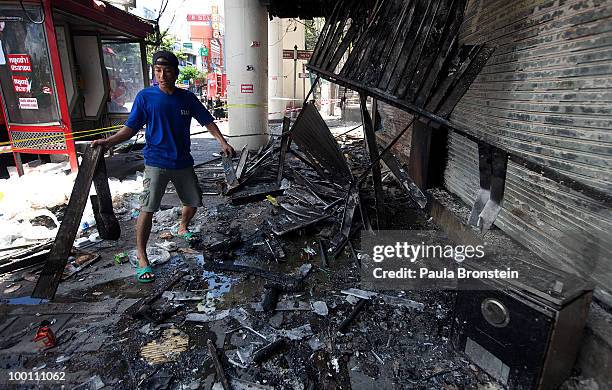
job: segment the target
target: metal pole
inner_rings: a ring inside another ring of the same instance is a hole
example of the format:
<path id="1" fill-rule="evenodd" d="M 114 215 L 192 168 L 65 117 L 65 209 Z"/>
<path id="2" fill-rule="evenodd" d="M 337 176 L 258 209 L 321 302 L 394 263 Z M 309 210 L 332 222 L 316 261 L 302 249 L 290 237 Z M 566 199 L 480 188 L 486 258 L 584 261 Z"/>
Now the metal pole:
<path id="1" fill-rule="evenodd" d="M 294 47 L 294 75 L 293 92 L 293 96 L 292 111 L 291 116 L 292 120 L 294 117 L 296 100 L 296 96 L 297 76 L 297 65 L 298 49 L 297 51 L 298 46 L 296 44 Z"/>

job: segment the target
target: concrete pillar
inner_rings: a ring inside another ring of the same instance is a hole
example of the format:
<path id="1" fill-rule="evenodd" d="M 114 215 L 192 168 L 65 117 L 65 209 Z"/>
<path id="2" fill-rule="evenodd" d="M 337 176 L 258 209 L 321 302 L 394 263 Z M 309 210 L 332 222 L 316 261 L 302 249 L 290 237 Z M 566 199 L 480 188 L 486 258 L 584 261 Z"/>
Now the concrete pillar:
<path id="1" fill-rule="evenodd" d="M 252 150 L 256 150 L 263 145 L 267 144 L 269 138 L 268 134 L 268 73 L 267 10 L 259 1 L 245 0 L 225 0 L 225 26 L 226 64 L 228 84 L 227 92 L 228 96 L 229 136 L 229 141 L 235 149 L 239 149 L 246 145 Z"/>
<path id="2" fill-rule="evenodd" d="M 275 18 L 268 23 L 268 58 L 269 80 L 268 94 L 269 102 L 269 121 L 281 121 L 284 115 L 285 103 L 283 99 L 283 44 L 282 23 L 280 18 Z"/>

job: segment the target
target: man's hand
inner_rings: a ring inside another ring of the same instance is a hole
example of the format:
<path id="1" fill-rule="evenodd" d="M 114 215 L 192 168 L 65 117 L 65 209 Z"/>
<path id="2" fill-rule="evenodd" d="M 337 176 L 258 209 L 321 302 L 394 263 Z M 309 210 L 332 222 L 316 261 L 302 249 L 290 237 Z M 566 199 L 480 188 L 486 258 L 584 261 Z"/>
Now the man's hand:
<path id="1" fill-rule="evenodd" d="M 97 146 L 102 146 L 104 150 L 110 149 L 109 148 L 112 146 L 106 137 L 101 139 L 97 139 L 93 141 L 92 140 L 91 147 L 93 148 Z"/>
<path id="2" fill-rule="evenodd" d="M 235 155 L 235 151 L 231 145 L 230 145 L 226 142 L 225 142 L 221 144 L 221 152 L 226 155 L 230 157 L 234 157 Z"/>

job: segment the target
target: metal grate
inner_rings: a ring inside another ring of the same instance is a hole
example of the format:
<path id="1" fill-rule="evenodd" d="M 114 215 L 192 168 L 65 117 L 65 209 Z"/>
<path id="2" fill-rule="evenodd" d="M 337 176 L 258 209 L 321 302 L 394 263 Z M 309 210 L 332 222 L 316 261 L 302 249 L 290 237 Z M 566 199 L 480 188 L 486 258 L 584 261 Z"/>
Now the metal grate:
<path id="1" fill-rule="evenodd" d="M 113 126 L 122 125 L 126 122 L 127 118 L 127 116 L 122 116 L 120 117 L 109 117 L 108 120 L 108 126 Z"/>
<path id="2" fill-rule="evenodd" d="M 66 150 L 66 143 L 65 134 L 62 132 L 39 132 L 17 131 L 11 131 L 11 138 L 14 149 L 52 150 Z"/>

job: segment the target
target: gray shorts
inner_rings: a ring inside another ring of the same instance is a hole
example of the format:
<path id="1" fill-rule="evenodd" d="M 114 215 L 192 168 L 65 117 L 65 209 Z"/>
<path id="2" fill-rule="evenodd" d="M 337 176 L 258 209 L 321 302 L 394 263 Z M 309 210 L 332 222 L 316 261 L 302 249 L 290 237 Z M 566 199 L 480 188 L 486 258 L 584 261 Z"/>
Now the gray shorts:
<path id="1" fill-rule="evenodd" d="M 158 211 L 164 194 L 169 181 L 173 183 L 179 198 L 184 206 L 195 207 L 202 207 L 202 192 L 196 175 L 193 167 L 189 167 L 182 169 L 167 169 L 149 166 L 145 166 L 143 185 L 143 191 L 140 196 L 141 207 L 141 211 L 150 212 L 154 212 Z"/>

